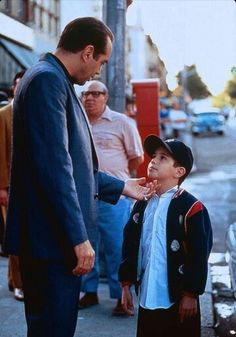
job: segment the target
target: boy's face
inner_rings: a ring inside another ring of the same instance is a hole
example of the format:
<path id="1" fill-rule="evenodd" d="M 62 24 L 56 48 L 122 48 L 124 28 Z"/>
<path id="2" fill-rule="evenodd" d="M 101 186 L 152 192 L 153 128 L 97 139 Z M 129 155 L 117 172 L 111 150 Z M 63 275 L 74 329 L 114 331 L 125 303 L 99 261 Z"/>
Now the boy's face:
<path id="1" fill-rule="evenodd" d="M 185 173 L 185 169 L 176 165 L 175 166 L 175 161 L 170 154 L 165 148 L 161 147 L 155 151 L 153 157 L 149 163 L 147 170 L 147 174 L 149 178 L 158 180 L 158 182 L 164 182 L 169 180 L 173 180 L 173 182 L 177 179 L 176 183 L 178 183 L 178 179 Z"/>

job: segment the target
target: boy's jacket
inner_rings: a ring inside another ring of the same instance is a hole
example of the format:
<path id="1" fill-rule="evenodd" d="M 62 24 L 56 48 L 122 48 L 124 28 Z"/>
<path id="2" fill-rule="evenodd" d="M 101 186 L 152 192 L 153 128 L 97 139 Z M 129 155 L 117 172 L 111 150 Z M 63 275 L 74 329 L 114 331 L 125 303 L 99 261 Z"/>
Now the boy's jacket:
<path id="1" fill-rule="evenodd" d="M 204 205 L 192 195 L 183 189 L 181 189 L 176 192 L 171 201 L 168 209 L 166 229 L 167 235 L 167 240 L 166 244 L 167 254 L 168 284 L 170 300 L 172 302 L 179 300 L 183 291 L 189 292 L 198 296 L 203 293 L 206 285 L 208 265 L 208 259 L 212 245 L 212 230 L 208 212 Z M 119 272 L 119 280 L 122 282 L 129 282 L 135 285 L 136 290 L 141 281 L 142 272 L 140 269 L 140 241 L 144 212 L 147 205 L 147 201 L 138 201 L 135 204 L 128 222 L 124 230 L 124 239 L 122 251 L 122 261 Z"/>

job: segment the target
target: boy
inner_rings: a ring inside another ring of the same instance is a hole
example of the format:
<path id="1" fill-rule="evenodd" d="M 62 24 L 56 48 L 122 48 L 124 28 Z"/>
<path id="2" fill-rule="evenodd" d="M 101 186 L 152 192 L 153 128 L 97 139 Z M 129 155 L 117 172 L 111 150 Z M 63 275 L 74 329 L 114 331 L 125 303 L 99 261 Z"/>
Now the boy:
<path id="1" fill-rule="evenodd" d="M 123 257 L 119 272 L 119 278 L 122 284 L 122 304 L 129 315 L 133 315 L 133 303 L 130 286 L 135 284 L 136 290 L 140 287 L 139 307 L 137 329 L 137 337 L 200 337 L 200 312 L 198 296 L 204 292 L 207 276 L 208 257 L 212 246 L 212 231 L 208 212 L 204 205 L 191 194 L 179 187 L 191 171 L 193 160 L 191 149 L 182 142 L 176 139 L 171 139 L 164 141 L 154 135 L 149 135 L 144 142 L 145 152 L 152 158 L 147 169 L 148 177 L 152 180 L 157 178 L 160 188 L 148 201 L 140 201 L 135 204 L 129 220 L 124 230 Z"/>

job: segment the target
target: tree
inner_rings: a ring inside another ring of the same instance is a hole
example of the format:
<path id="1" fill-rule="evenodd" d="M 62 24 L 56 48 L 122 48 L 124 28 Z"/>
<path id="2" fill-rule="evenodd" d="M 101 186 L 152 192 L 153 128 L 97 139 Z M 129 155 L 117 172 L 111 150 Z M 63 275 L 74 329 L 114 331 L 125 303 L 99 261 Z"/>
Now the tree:
<path id="1" fill-rule="evenodd" d="M 222 92 L 217 95 L 212 97 L 212 104 L 213 106 L 221 109 L 225 106 L 228 106 L 230 104 L 230 100 L 229 95 L 225 92 L 227 91 L 224 91 Z"/>
<path id="2" fill-rule="evenodd" d="M 225 90 L 226 94 L 228 94 L 228 95 L 230 99 L 230 103 L 232 106 L 236 106 L 236 75 L 234 74 L 233 73 L 232 79 L 227 82 Z"/>
<path id="3" fill-rule="evenodd" d="M 183 95 L 187 94 L 189 96 L 193 99 L 202 99 L 211 96 L 211 94 L 205 83 L 203 82 L 196 69 L 196 65 L 192 65 L 190 66 L 185 66 L 185 68 L 177 74 L 176 78 L 177 76 L 178 85 L 182 87 Z"/>

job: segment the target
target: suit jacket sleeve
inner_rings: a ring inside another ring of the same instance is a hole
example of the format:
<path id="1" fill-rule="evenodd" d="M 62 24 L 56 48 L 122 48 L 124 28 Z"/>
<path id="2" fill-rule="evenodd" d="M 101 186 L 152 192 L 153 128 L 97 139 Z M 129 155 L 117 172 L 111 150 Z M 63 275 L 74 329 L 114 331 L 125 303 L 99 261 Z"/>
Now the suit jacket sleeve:
<path id="1" fill-rule="evenodd" d="M 212 231 L 211 224 L 208 212 L 204 205 L 199 201 L 197 201 L 190 210 L 187 215 L 186 220 L 186 248 L 187 252 L 186 257 L 186 263 L 184 269 L 184 290 L 192 292 L 196 294 L 201 294 L 204 292 L 207 279 L 208 261 L 209 256 L 212 246 Z"/>
<path id="2" fill-rule="evenodd" d="M 121 195 L 124 188 L 124 181 L 122 181 L 114 177 L 102 172 L 98 172 L 98 197 L 99 199 L 112 204 L 116 204 L 118 202 L 120 195 Z"/>
<path id="3" fill-rule="evenodd" d="M 120 282 L 127 281 L 134 285 L 137 281 L 138 275 L 137 276 L 138 270 L 138 258 L 142 225 L 145 207 L 146 207 L 147 203 L 146 201 L 137 201 L 134 206 L 123 232 L 122 258 L 119 270 L 119 274 L 118 274 Z"/>
<path id="4" fill-rule="evenodd" d="M 69 153 L 69 149 L 67 129 L 67 113 L 66 108 L 67 92 L 66 81 L 62 79 L 54 73 L 44 73 L 35 77 L 23 94 L 23 106 L 24 120 L 27 137 L 26 143 L 29 144 L 28 152 L 31 159 L 31 170 L 34 180 L 40 188 L 42 195 L 48 202 L 60 220 L 60 226 L 67 237 L 70 244 L 74 246 L 88 239 L 82 212 L 76 190 L 75 182 L 73 176 L 73 170 L 72 161 Z"/>

